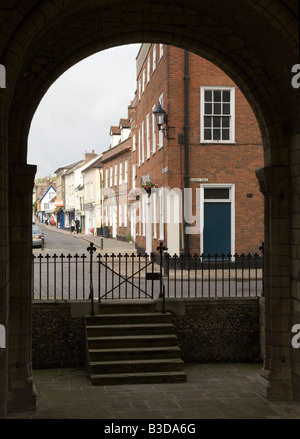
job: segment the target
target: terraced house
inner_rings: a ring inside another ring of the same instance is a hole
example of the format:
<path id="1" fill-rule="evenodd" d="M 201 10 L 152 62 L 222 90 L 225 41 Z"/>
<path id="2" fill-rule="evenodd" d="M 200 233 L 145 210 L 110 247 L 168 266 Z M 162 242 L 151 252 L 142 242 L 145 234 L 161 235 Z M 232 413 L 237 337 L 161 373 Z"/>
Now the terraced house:
<path id="1" fill-rule="evenodd" d="M 101 160 L 103 167 L 103 216 L 104 220 L 103 225 L 103 232 L 104 236 L 125 240 L 132 240 L 130 225 L 128 218 L 129 214 L 127 200 L 127 194 L 131 181 L 131 173 L 130 169 L 131 163 L 132 134 L 131 129 L 135 119 L 133 106 L 131 104 L 128 108 L 128 119 L 120 119 L 118 126 L 112 126 L 110 129 L 111 143 L 109 148 L 103 152 Z"/>
<path id="2" fill-rule="evenodd" d="M 151 193 L 143 193 L 134 204 L 136 213 L 135 240 L 137 248 L 146 250 L 148 254 L 156 249 L 162 240 L 171 253 L 227 254 L 256 252 L 263 241 L 263 197 L 260 191 L 255 172 L 263 164 L 262 144 L 259 128 L 255 117 L 248 103 L 235 83 L 217 67 L 199 56 L 178 48 L 161 44 L 142 44 L 137 59 L 136 123 L 132 130 L 133 141 L 131 158 L 133 179 L 132 184 L 133 190 L 142 185 L 153 186 Z M 156 120 L 157 109 L 162 111 L 162 120 L 159 127 Z M 130 200 L 134 202 L 135 189 Z"/>

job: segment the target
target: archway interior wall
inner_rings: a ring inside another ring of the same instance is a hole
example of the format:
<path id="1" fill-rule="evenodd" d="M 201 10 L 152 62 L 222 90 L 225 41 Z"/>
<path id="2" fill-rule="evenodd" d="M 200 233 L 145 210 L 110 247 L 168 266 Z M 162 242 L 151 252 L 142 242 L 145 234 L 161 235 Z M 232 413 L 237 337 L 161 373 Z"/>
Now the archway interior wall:
<path id="1" fill-rule="evenodd" d="M 268 166 L 283 158 L 271 157 L 272 151 L 268 139 L 274 136 L 274 142 L 283 144 L 278 138 L 282 128 L 275 111 L 279 101 L 282 109 L 285 94 L 278 96 L 277 87 L 272 82 L 272 64 L 267 67 L 262 64 L 273 63 L 276 57 L 270 56 L 267 50 L 260 48 L 268 45 L 257 41 L 251 50 L 253 36 L 249 37 L 251 33 L 261 29 L 259 23 L 266 14 L 272 15 L 272 25 L 265 32 L 265 37 L 270 43 L 273 39 L 280 41 L 281 34 L 289 38 L 289 43 L 295 39 L 295 20 L 289 11 L 288 26 L 277 18 L 279 9 L 274 2 L 268 7 L 264 5 L 254 7 L 245 2 L 227 2 L 226 10 L 217 8 L 209 0 L 200 3 L 190 2 L 189 6 L 178 0 L 171 3 L 162 1 L 159 6 L 161 14 L 157 14 L 156 6 L 151 2 L 132 1 L 129 6 L 125 1 L 112 1 L 110 7 L 103 8 L 100 1 L 73 3 L 67 3 L 68 8 L 63 9 L 60 1 L 44 1 L 29 14 L 30 24 L 25 23 L 16 38 L 23 41 L 19 51 L 14 50 L 14 57 L 19 56 L 24 65 L 16 71 L 19 76 L 11 110 L 14 122 L 13 133 L 20 145 L 21 137 L 27 139 L 30 123 L 40 100 L 52 83 L 67 69 L 85 57 L 105 48 L 136 42 L 159 42 L 175 45 L 193 51 L 219 66 L 234 80 L 246 96 L 256 115 L 261 128 L 265 152 L 265 161 Z M 27 162 L 23 147 L 20 151 L 15 151 L 10 160 Z M 235 19 L 244 15 L 253 19 L 252 30 L 241 20 Z M 280 47 L 283 57 L 288 52 Z M 24 44 L 24 31 L 28 36 Z M 36 25 L 33 37 L 32 24 Z M 20 128 L 16 129 L 16 119 Z M 235 10 L 234 16 L 229 10 Z M 259 46 L 259 58 L 256 54 Z M 290 83 L 287 71 L 286 78 Z"/>
<path id="2" fill-rule="evenodd" d="M 26 166 L 28 132 L 33 115 L 42 97 L 53 82 L 68 68 L 85 57 L 105 48 L 131 43 L 152 41 L 175 45 L 193 51 L 219 66 L 234 80 L 244 93 L 257 116 L 261 129 L 264 146 L 266 167 L 276 166 L 285 171 L 271 177 L 268 182 L 276 182 L 276 189 L 267 194 L 269 208 L 266 219 L 267 241 L 269 256 L 267 288 L 275 294 L 280 314 L 283 296 L 287 297 L 289 293 L 289 278 L 286 265 L 280 258 L 282 249 L 289 254 L 289 216 L 282 212 L 281 193 L 284 193 L 286 209 L 289 213 L 286 170 L 290 163 L 290 150 L 293 134 L 299 125 L 299 101 L 291 91 L 289 67 L 296 63 L 297 45 L 295 41 L 295 17 L 292 10 L 281 1 L 255 3 L 246 1 L 227 0 L 226 9 L 218 7 L 221 2 L 204 0 L 200 2 L 190 1 L 188 7 L 183 0 L 161 1 L 157 12 L 157 4 L 150 1 L 124 1 L 104 2 L 98 1 L 66 2 L 45 0 L 40 2 L 31 2 L 32 9 L 26 1 L 18 2 L 17 12 L 12 5 L 6 30 L 7 44 L 1 61 L 7 65 L 8 85 L 6 110 L 9 109 L 8 134 L 4 129 L 3 134 L 9 142 L 9 155 L 2 170 L 6 179 L 10 169 L 21 169 L 32 181 L 27 183 L 27 190 L 33 182 L 33 174 Z M 276 318 L 272 297 L 268 297 L 269 303 L 267 309 L 269 325 L 276 324 L 268 333 L 266 352 L 272 359 L 277 382 L 289 382 L 290 357 L 285 339 L 286 367 L 282 365 L 283 336 L 286 338 L 286 321 L 296 305 Z M 31 246 L 29 231 L 31 219 L 28 214 L 28 222 L 16 225 L 17 236 L 27 236 L 27 240 L 19 242 L 21 250 L 18 254 L 11 237 L 11 244 L 5 244 L 5 258 L 10 252 L 14 257 L 10 259 L 10 274 L 6 279 L 17 273 L 23 257 Z M 14 201 L 22 188 L 20 180 L 20 187 L 15 186 L 9 206 L 9 215 L 0 232 L 6 230 L 16 208 Z M 15 298 L 20 294 L 24 300 L 30 300 L 30 273 L 23 283 L 28 286 L 18 290 L 18 278 L 14 282 Z M 20 323 L 24 329 L 23 336 L 29 335 L 28 314 Z M 23 313 L 16 300 L 13 318 Z M 279 225 L 288 231 L 280 234 Z M 296 233 L 296 215 L 294 215 L 295 237 Z M 28 191 L 25 196 L 28 209 Z M 28 359 L 28 352 L 22 357 Z M 17 370 L 14 378 L 17 383 Z M 295 163 L 300 166 L 300 159 Z"/>

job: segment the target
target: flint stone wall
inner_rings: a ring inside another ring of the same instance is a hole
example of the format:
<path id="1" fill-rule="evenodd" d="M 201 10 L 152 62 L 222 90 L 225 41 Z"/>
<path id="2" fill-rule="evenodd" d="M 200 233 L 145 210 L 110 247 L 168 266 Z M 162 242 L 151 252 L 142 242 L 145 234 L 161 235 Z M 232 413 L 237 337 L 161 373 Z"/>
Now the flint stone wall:
<path id="1" fill-rule="evenodd" d="M 182 353 L 183 361 L 188 362 L 261 362 L 259 307 L 259 298 L 253 299 L 205 299 L 197 300 L 179 299 L 166 301 L 166 310 L 173 314 L 172 320 Z M 83 367 L 87 364 L 84 322 L 84 315 L 89 314 L 89 304 L 76 304 L 76 309 L 74 313 L 74 304 L 70 303 L 33 303 L 32 349 L 33 353 L 32 363 L 34 369 L 73 367 Z M 161 303 L 157 301 L 157 309 L 161 310 Z"/>

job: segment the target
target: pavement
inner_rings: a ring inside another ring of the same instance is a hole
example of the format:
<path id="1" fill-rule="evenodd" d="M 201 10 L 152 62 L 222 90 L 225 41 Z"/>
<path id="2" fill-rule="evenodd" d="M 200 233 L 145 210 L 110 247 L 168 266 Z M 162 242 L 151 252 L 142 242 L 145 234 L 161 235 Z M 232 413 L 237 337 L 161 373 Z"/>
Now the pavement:
<path id="1" fill-rule="evenodd" d="M 257 364 L 186 364 L 187 382 L 171 384 L 145 384 L 94 386 L 90 382 L 86 369 L 64 369 L 34 370 L 33 376 L 37 397 L 37 407 L 36 411 L 8 415 L 8 419 L 97 419 L 111 426 L 112 419 L 115 427 L 129 420 L 139 420 L 145 428 L 148 419 L 165 424 L 170 420 L 181 420 L 177 425 L 184 425 L 185 420 L 192 420 L 195 424 L 197 420 L 210 419 L 245 419 L 249 420 L 262 419 L 300 419 L 300 402 L 268 401 L 256 393 L 256 383 L 261 365 Z"/>

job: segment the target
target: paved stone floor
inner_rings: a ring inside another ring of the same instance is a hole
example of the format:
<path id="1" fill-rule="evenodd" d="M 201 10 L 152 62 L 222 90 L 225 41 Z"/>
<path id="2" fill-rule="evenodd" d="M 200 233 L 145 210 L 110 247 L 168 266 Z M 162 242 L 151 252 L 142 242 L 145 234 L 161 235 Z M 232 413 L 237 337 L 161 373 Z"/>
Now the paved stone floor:
<path id="1" fill-rule="evenodd" d="M 188 364 L 184 366 L 187 374 L 187 382 L 175 384 L 156 384 L 113 386 L 92 386 L 84 369 L 66 369 L 34 370 L 34 379 L 38 402 L 38 407 L 36 411 L 9 415 L 8 419 L 103 419 L 107 420 L 144 419 L 160 420 L 164 421 L 178 419 L 300 419 L 300 403 L 290 402 L 267 401 L 257 394 L 255 382 L 259 374 L 260 365 L 238 364 Z"/>

